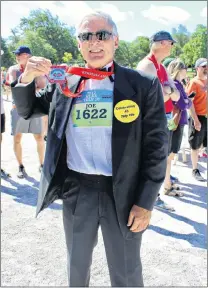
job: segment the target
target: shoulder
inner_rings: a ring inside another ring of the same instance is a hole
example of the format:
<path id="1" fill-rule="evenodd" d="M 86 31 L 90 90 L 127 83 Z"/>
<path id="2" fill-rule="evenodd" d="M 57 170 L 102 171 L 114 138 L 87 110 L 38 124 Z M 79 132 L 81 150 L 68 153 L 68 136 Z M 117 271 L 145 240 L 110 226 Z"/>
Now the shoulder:
<path id="1" fill-rule="evenodd" d="M 145 58 L 139 62 L 136 69 L 138 70 L 136 71 L 142 71 L 148 74 L 155 76 L 157 76 L 157 71 L 154 64 L 153 63 L 153 62 L 146 58 Z"/>
<path id="2" fill-rule="evenodd" d="M 190 80 L 188 87 L 196 87 L 198 85 L 197 80 L 198 79 L 194 78 Z"/>
<path id="3" fill-rule="evenodd" d="M 142 82 L 148 83 L 147 82 L 151 83 L 155 78 L 154 76 L 146 73 L 146 72 L 138 70 L 133 70 L 135 69 L 128 68 L 121 66 L 120 66 L 124 71 L 124 72 L 127 76 L 128 78 L 131 77 L 131 79 L 139 81 L 142 81 L 138 84 L 142 84 Z"/>
<path id="4" fill-rule="evenodd" d="M 12 65 L 14 66 L 10 66 L 8 70 L 8 73 L 17 72 L 18 70 L 18 65 Z"/>
<path id="5" fill-rule="evenodd" d="M 137 70 L 141 69 L 139 68 L 147 67 L 151 67 L 155 68 L 155 67 L 152 61 L 150 60 L 146 57 L 144 58 L 139 62 L 137 66 Z"/>

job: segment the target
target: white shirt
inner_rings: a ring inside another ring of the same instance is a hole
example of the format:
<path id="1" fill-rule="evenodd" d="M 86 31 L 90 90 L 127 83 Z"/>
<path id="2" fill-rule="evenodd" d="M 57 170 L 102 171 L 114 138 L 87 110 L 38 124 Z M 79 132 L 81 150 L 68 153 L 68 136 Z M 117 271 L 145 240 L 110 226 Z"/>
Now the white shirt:
<path id="1" fill-rule="evenodd" d="M 69 169 L 82 173 L 89 174 L 95 174 L 99 175 L 112 176 L 112 159 L 111 142 L 112 130 L 113 108 L 113 95 L 114 83 L 110 81 L 109 76 L 103 80 L 88 79 L 85 83 L 85 90 L 81 93 L 82 97 L 74 99 L 73 105 L 66 131 L 67 147 L 67 164 Z M 112 64 L 112 62 L 105 67 L 109 68 Z"/>

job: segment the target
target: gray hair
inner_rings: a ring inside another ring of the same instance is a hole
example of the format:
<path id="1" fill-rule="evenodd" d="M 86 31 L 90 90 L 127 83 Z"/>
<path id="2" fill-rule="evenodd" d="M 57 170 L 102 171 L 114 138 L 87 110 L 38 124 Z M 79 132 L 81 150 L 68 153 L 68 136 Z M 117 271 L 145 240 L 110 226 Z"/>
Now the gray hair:
<path id="1" fill-rule="evenodd" d="M 78 36 L 80 29 L 81 26 L 84 22 L 93 17 L 101 18 L 105 20 L 106 20 L 107 24 L 112 27 L 112 32 L 114 36 L 118 36 L 118 32 L 117 27 L 115 23 L 110 15 L 101 11 L 97 11 L 99 10 L 95 11 L 86 15 L 81 21 L 79 25 L 77 27 L 76 32 L 76 36 Z"/>

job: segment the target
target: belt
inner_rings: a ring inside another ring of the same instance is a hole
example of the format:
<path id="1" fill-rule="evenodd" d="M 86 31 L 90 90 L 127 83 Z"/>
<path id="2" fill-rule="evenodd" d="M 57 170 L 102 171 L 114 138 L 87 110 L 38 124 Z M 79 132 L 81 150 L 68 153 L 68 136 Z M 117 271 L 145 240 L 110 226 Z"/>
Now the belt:
<path id="1" fill-rule="evenodd" d="M 68 169 L 70 170 L 68 170 L 69 175 L 73 175 L 74 176 L 80 180 L 86 182 L 95 183 L 100 184 L 109 183 L 111 182 L 112 184 L 112 176 L 99 175 L 91 174 L 80 173 L 73 170 Z"/>

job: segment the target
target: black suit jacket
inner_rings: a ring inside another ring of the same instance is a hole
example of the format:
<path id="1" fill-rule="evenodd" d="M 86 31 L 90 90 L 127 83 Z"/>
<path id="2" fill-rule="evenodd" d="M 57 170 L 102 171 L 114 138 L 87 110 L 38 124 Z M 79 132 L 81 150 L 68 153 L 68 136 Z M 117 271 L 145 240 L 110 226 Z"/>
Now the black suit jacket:
<path id="1" fill-rule="evenodd" d="M 165 176 L 168 141 L 167 130 L 167 125 L 162 92 L 160 84 L 157 78 L 146 75 L 133 70 L 122 67 L 115 63 L 114 106 L 120 101 L 129 99 L 137 103 L 140 109 L 140 115 L 136 120 L 130 123 L 123 123 L 117 120 L 113 114 L 112 137 L 112 159 L 113 181 L 113 190 L 119 223 L 124 236 L 127 238 L 136 237 L 136 234 L 129 231 L 127 224 L 129 213 L 134 204 L 149 210 L 152 210 L 160 188 Z M 41 177 L 37 209 L 37 214 L 56 199 L 62 199 L 69 196 L 64 194 L 63 188 L 67 170 L 66 157 L 66 147 L 65 131 L 72 106 L 72 99 L 63 95 L 56 84 L 48 85 L 46 89 L 41 91 L 37 98 L 34 81 L 24 87 L 19 87 L 15 81 L 12 85 L 12 93 L 19 115 L 26 119 L 33 117 L 38 117 L 49 114 L 49 124 L 45 160 L 43 170 Z M 71 90 L 75 92 L 78 85 L 72 85 Z"/>

